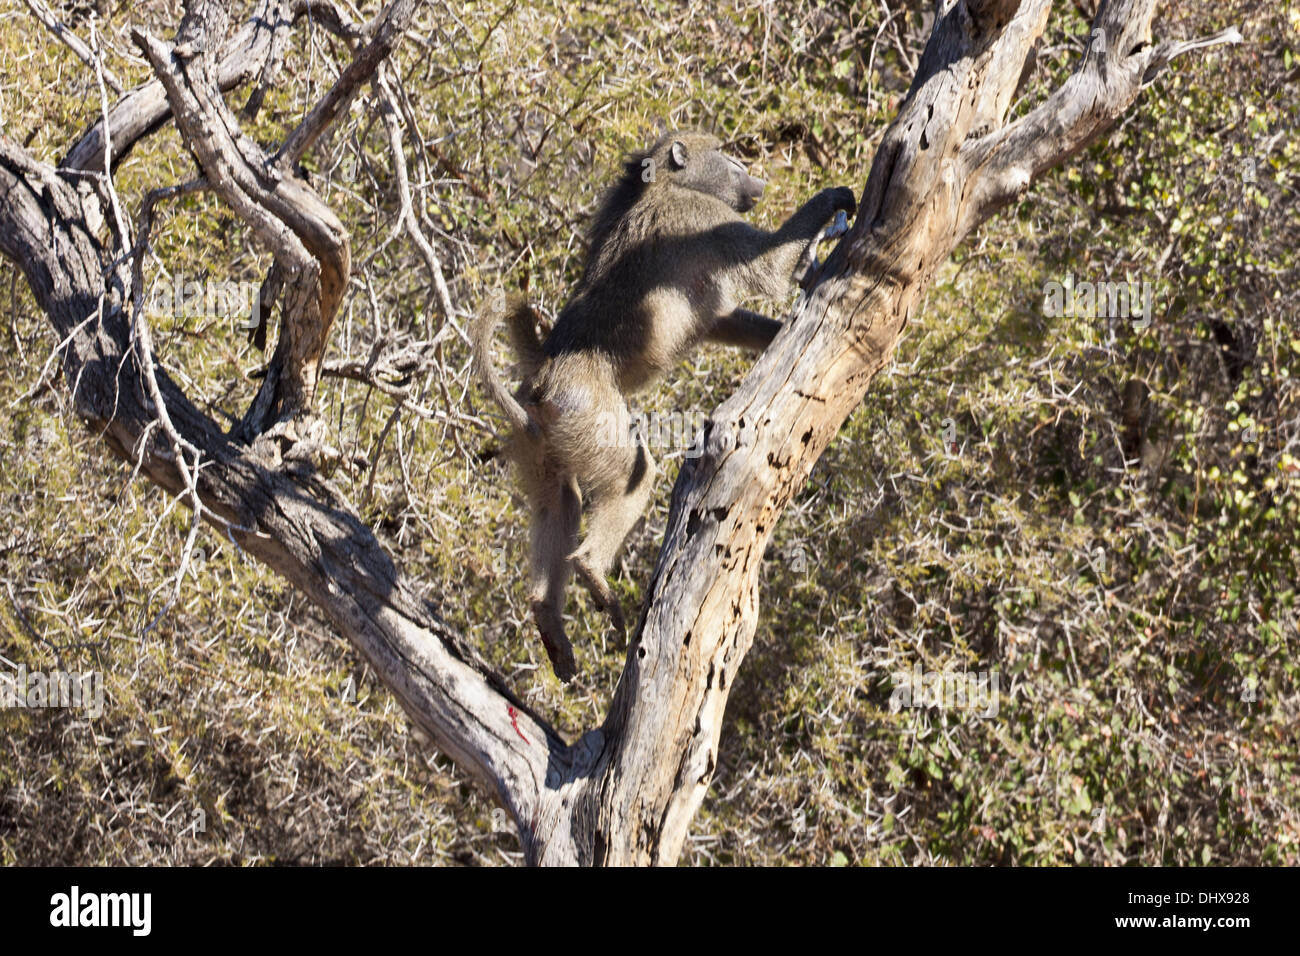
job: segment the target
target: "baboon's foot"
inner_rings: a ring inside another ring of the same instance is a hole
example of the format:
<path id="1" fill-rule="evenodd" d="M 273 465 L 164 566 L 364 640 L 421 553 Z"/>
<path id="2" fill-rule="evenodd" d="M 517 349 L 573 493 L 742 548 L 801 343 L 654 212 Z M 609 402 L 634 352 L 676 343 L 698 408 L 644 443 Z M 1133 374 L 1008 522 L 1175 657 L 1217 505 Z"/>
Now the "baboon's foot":
<path id="1" fill-rule="evenodd" d="M 557 678 L 568 684 L 576 674 L 576 663 L 571 643 L 564 632 L 562 624 L 552 609 L 541 602 L 533 602 L 532 611 L 542 642 Z"/>
<path id="2" fill-rule="evenodd" d="M 622 635 L 626 634 L 625 624 L 620 603 L 604 576 L 596 571 L 580 549 L 570 557 L 574 569 L 593 597 L 599 609 L 609 615 L 613 627 Z"/>
<path id="3" fill-rule="evenodd" d="M 570 641 L 564 635 L 557 635 L 540 632 L 541 640 L 550 660 L 554 672 L 560 681 L 567 684 L 576 676 L 576 662 Z"/>

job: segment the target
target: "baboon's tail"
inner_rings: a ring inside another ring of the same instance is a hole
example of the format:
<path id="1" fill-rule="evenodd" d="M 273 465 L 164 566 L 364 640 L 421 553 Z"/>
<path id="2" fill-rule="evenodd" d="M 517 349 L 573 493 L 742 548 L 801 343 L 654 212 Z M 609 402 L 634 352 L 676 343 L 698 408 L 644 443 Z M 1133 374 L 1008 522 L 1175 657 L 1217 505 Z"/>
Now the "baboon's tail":
<path id="1" fill-rule="evenodd" d="M 503 308 L 500 299 L 490 299 L 476 314 L 471 325 L 470 334 L 475 372 L 492 397 L 501 408 L 512 427 L 519 431 L 535 435 L 537 426 L 528 413 L 502 382 L 492 361 L 490 353 L 491 342 L 500 319 L 506 317 L 510 327 L 511 337 L 527 377 L 541 365 L 543 354 L 534 329 L 532 307 L 523 302 L 516 302 Z"/>
<path id="2" fill-rule="evenodd" d="M 511 344 L 520 363 L 522 373 L 525 378 L 531 378 L 543 364 L 545 357 L 542 343 L 537 334 L 538 316 L 536 310 L 525 302 L 520 301 L 506 311 L 506 318 Z"/>

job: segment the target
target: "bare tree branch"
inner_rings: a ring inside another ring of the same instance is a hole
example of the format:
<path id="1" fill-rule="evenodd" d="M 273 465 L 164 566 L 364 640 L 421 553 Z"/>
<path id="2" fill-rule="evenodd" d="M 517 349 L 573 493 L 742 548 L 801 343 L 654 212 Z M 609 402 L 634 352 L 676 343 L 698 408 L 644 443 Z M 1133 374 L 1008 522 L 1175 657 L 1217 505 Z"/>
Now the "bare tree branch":
<path id="1" fill-rule="evenodd" d="M 343 72 L 331 90 L 322 98 L 282 145 L 277 160 L 280 170 L 286 170 L 298 162 L 323 131 L 333 124 L 347 110 L 356 94 L 374 75 L 402 35 L 414 12 L 416 0 L 395 0 L 368 32 L 372 38 Z"/>
<path id="2" fill-rule="evenodd" d="M 24 0 L 31 13 L 77 56 L 83 63 L 94 68 L 97 60 L 88 46 L 76 34 L 57 19 L 45 4 L 37 0 Z M 121 95 L 124 89 L 116 76 L 108 68 L 103 68 L 105 82 L 116 94 Z"/>
<path id="3" fill-rule="evenodd" d="M 1241 35 L 1234 27 L 1199 41 L 1151 45 L 1149 27 L 1155 4 L 1148 4 L 1145 19 L 1123 3 L 1108 3 L 1100 9 L 1089 40 L 1088 50 L 1074 73 L 1041 105 L 1016 122 L 980 140 L 967 143 L 961 155 L 971 174 L 975 195 L 963 231 L 968 231 L 1023 193 L 1036 180 L 1095 141 L 1133 104 L 1140 92 L 1176 55 L 1217 44 L 1241 42 Z"/>
<path id="4" fill-rule="evenodd" d="M 320 0 L 260 0 L 252 16 L 236 34 L 220 45 L 212 72 L 212 80 L 218 90 L 225 93 L 262 74 L 271 55 L 277 31 L 282 29 L 287 10 L 294 23 L 304 16 L 342 36 L 351 36 L 356 30 L 331 3 Z M 97 119 L 69 150 L 59 166 L 63 169 L 104 172 L 104 128 L 111 128 L 113 141 L 117 144 L 114 164 L 122 162 L 138 141 L 156 130 L 170 118 L 170 109 L 165 90 L 160 81 L 154 80 L 129 92 L 111 108 L 107 121 Z"/>
<path id="5" fill-rule="evenodd" d="M 339 220 L 309 186 L 291 175 L 285 176 L 267 160 L 259 147 L 240 133 L 237 119 L 208 80 L 202 58 L 182 62 L 163 43 L 136 30 L 133 36 L 150 61 L 167 92 L 177 124 L 213 187 L 274 254 L 285 284 L 281 335 L 270 371 L 245 423 L 246 434 L 261 434 L 269 425 L 307 414 L 312 409 L 319 364 L 328 340 L 328 333 L 350 274 L 350 252 L 347 234 Z"/>
<path id="6" fill-rule="evenodd" d="M 408 169 L 403 149 L 401 124 L 398 118 L 393 94 L 381 71 L 373 86 L 380 101 L 380 112 L 386 130 L 395 173 L 400 204 L 399 220 L 394 229 L 405 228 L 419 251 L 430 274 L 444 322 L 454 322 L 454 309 L 438 255 L 421 229 L 412 205 Z M 436 330 L 426 327 L 426 335 L 432 338 Z"/>

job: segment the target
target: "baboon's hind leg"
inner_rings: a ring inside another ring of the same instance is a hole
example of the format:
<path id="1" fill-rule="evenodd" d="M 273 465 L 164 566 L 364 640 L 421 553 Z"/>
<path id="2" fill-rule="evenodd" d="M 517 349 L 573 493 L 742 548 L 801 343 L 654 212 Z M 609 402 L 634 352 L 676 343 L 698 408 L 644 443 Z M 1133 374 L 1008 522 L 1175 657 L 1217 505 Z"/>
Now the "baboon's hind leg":
<path id="1" fill-rule="evenodd" d="M 565 593 L 570 573 L 570 556 L 578 540 L 581 501 L 572 481 L 563 481 L 545 489 L 539 489 L 534 502 L 531 538 L 530 583 L 529 589 L 530 609 L 556 676 L 563 682 L 568 683 L 576 673 L 576 664 L 571 644 L 565 632 L 563 620 Z"/>
<path id="2" fill-rule="evenodd" d="M 625 467 L 593 491 L 586 536 L 571 557 L 574 568 L 602 610 L 609 614 L 613 625 L 621 634 L 626 632 L 620 603 L 607 582 L 607 576 L 626 537 L 645 511 L 652 493 L 657 468 L 644 445 L 639 444 L 626 456 Z"/>

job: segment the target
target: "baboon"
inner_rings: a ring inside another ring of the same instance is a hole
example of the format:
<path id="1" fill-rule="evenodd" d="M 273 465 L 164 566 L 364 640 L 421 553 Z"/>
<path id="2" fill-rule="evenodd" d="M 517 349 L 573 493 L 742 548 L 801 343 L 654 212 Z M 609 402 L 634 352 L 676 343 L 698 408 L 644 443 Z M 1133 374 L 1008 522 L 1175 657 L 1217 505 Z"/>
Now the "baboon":
<path id="1" fill-rule="evenodd" d="M 479 311 L 472 325 L 475 370 L 513 427 L 506 451 L 516 466 L 531 509 L 530 608 L 556 675 L 567 683 L 575 673 L 573 652 L 561 619 L 570 571 L 576 571 L 616 630 L 624 631 L 622 611 L 606 579 L 623 541 L 647 507 L 657 468 L 641 440 L 608 442 L 602 422 L 629 420 L 625 397 L 665 376 L 702 340 L 759 350 L 771 343 L 782 323 L 738 307 L 748 297 L 785 295 L 804 254 L 837 212 L 854 213 L 855 195 L 846 187 L 822 189 L 773 232 L 755 228 L 740 217 L 760 199 L 766 185 L 720 149 L 720 140 L 701 133 L 671 132 L 626 159 L 622 176 L 605 194 L 590 226 L 583 277 L 543 342 L 535 332 L 536 313 L 527 303 L 498 301 Z M 505 317 L 524 378 L 513 397 L 501 382 L 488 355 L 494 328 Z M 578 541 L 581 511 L 588 513 L 587 535 Z"/>

